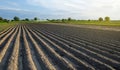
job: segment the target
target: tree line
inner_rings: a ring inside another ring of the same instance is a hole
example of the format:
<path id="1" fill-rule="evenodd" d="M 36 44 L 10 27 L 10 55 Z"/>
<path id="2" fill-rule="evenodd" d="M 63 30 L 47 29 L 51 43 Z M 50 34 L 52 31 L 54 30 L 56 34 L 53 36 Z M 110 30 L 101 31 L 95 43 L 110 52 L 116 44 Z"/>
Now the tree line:
<path id="1" fill-rule="evenodd" d="M 53 22 L 59 22 L 57 23 L 62 22 L 64 22 L 69 21 L 67 22 L 72 21 L 94 21 L 103 22 L 101 21 L 109 22 L 110 21 L 110 17 L 107 16 L 103 18 L 101 17 L 99 17 L 98 20 L 89 20 L 91 19 L 85 20 L 78 20 L 70 18 L 70 17 L 66 19 L 50 19 L 52 20 L 48 19 L 47 18 L 48 21 Z"/>
<path id="2" fill-rule="evenodd" d="M 4 19 L 1 17 L 0 18 L 0 22 L 4 22 L 17 21 L 29 21 L 32 19 L 26 18 L 21 20 L 19 17 L 15 16 L 14 16 L 12 20 Z M 70 17 L 67 19 L 46 19 L 47 21 L 54 22 L 60 22 L 71 21 L 75 21 L 77 19 L 73 19 Z M 108 21 L 106 22 L 110 21 L 110 17 L 106 16 L 105 18 L 99 17 L 97 21 L 103 22 L 101 21 Z M 32 20 L 37 21 L 39 19 L 36 17 L 35 16 Z M 88 21 L 91 21 L 89 18 Z M 81 19 L 81 21 L 82 21 L 82 20 Z M 85 21 L 86 21 L 86 20 L 85 19 Z"/>
<path id="3" fill-rule="evenodd" d="M 5 19 L 1 17 L 0 18 L 0 22 L 4 22 L 17 21 L 28 21 L 33 20 L 37 21 L 38 19 L 39 18 L 35 17 L 32 19 L 27 18 L 23 19 L 18 18 L 20 17 L 14 16 L 12 20 Z"/>

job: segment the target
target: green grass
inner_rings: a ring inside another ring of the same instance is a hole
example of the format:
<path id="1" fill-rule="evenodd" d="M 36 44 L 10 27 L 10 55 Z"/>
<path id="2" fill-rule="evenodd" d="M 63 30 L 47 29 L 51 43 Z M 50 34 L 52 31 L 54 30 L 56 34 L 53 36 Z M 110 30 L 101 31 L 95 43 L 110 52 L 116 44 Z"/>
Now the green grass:
<path id="1" fill-rule="evenodd" d="M 103 22 L 95 21 L 70 21 L 72 22 L 68 22 L 68 24 L 78 24 L 91 25 L 95 25 L 108 26 L 120 26 L 120 22 L 112 21 L 108 22 L 104 22 L 103 20 Z"/>
<path id="2" fill-rule="evenodd" d="M 76 21 L 75 20 L 71 21 L 59 22 L 61 21 L 57 22 L 54 23 L 59 23 L 63 24 L 61 23 L 66 24 L 70 24 L 83 25 L 91 25 L 104 26 L 120 26 L 120 21 L 112 21 L 108 22 L 102 21 L 103 22 L 97 21 L 92 21 L 82 20 L 78 20 Z"/>
<path id="3" fill-rule="evenodd" d="M 8 23 L 4 22 L 0 22 L 0 32 L 4 30 L 17 24 L 16 22 L 10 22 Z"/>

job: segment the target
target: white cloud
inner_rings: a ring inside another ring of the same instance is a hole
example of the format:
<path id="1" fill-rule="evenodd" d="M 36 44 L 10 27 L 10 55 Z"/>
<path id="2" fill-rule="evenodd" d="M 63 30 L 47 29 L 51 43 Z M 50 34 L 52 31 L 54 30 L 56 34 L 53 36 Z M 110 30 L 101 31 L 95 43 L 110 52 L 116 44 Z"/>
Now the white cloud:
<path id="1" fill-rule="evenodd" d="M 3 10 L 8 10 L 20 12 L 22 11 L 23 12 L 31 12 L 31 10 L 22 9 L 18 8 L 14 8 L 10 7 L 0 6 L 0 9 Z"/>
<path id="2" fill-rule="evenodd" d="M 6 7 L 0 6 L 0 9 L 5 10 L 11 10 L 16 11 L 20 11 L 22 9 L 14 8 Z"/>
<path id="3" fill-rule="evenodd" d="M 48 8 L 54 10 L 60 10 L 69 11 L 75 9 L 73 8 L 79 9 L 83 9 L 84 6 L 83 7 L 82 2 L 84 4 L 83 1 L 80 1 L 76 2 L 72 0 L 64 1 L 66 0 L 27 0 L 30 4 L 44 6 L 42 7 Z M 78 6 L 79 4 L 79 8 Z"/>
<path id="4" fill-rule="evenodd" d="M 120 13 L 119 15 L 120 9 L 120 0 L 27 0 L 28 3 L 32 5 L 41 6 L 45 8 L 52 9 L 50 10 L 56 11 L 53 13 L 57 12 L 55 13 L 59 12 L 58 14 L 59 14 L 61 13 L 59 11 L 65 11 L 60 14 L 64 14 L 64 15 L 68 14 L 74 17 L 77 17 L 82 15 L 83 16 L 87 18 L 92 18 L 92 17 L 94 18 L 102 16 L 102 17 L 107 16 L 109 16 L 113 18 L 114 19 L 120 19 Z"/>
<path id="5" fill-rule="evenodd" d="M 6 3 L 12 6 L 19 6 L 19 4 L 15 2 L 7 1 L 5 1 Z"/>

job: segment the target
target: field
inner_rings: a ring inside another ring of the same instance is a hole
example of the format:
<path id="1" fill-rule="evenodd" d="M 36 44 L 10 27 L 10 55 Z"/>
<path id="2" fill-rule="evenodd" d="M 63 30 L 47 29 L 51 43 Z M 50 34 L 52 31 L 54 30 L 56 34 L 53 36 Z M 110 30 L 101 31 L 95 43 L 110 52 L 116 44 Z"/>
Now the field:
<path id="1" fill-rule="evenodd" d="M 8 28 L 15 25 L 16 23 L 17 22 L 8 23 L 4 22 L 0 22 L 0 32 L 6 29 L 7 28 Z"/>
<path id="2" fill-rule="evenodd" d="M 15 26 L 13 26 L 1 32 L 0 33 L 0 69 L 3 70 L 120 70 L 120 31 L 104 30 L 77 27 L 60 25 L 50 24 L 18 24 Z"/>
<path id="3" fill-rule="evenodd" d="M 92 21 L 84 20 L 78 20 L 64 21 L 64 22 L 60 20 L 55 20 L 57 21 L 51 21 L 54 23 L 59 23 L 63 24 L 61 23 L 68 24 L 81 25 L 91 25 L 104 26 L 120 26 L 120 21 L 118 20 L 112 20 L 107 22 L 105 21 L 91 20 Z"/>

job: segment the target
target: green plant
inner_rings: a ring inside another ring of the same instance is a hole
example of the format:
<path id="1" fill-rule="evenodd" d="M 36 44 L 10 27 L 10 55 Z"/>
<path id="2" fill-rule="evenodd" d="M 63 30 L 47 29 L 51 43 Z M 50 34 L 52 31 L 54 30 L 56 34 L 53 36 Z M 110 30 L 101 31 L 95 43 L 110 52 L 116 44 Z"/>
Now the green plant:
<path id="1" fill-rule="evenodd" d="M 100 21 L 103 21 L 103 18 L 101 17 L 100 16 L 98 20 Z"/>
<path id="2" fill-rule="evenodd" d="M 0 21 L 4 20 L 2 19 L 4 18 L 0 17 Z"/>
<path id="3" fill-rule="evenodd" d="M 20 18 L 16 16 L 12 19 L 14 19 L 14 21 L 19 21 L 20 19 Z"/>
<path id="4" fill-rule="evenodd" d="M 34 17 L 35 22 L 37 20 L 39 19 L 36 17 Z"/>
<path id="5" fill-rule="evenodd" d="M 68 20 L 69 21 L 73 20 L 69 17 Z"/>
<path id="6" fill-rule="evenodd" d="M 29 19 L 27 18 L 25 18 L 25 21 L 29 21 Z"/>
<path id="7" fill-rule="evenodd" d="M 105 19 L 105 21 L 110 21 L 110 17 L 106 16 Z"/>

